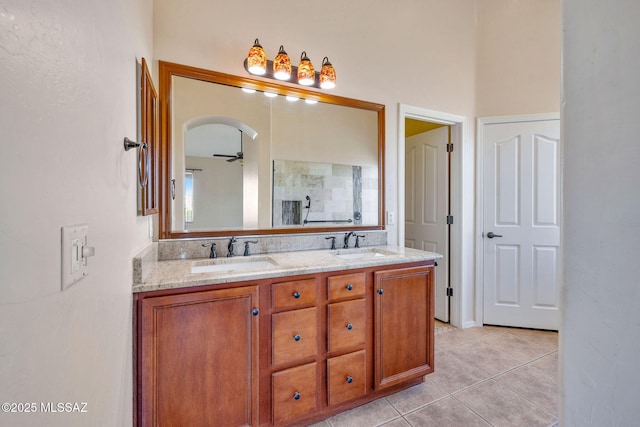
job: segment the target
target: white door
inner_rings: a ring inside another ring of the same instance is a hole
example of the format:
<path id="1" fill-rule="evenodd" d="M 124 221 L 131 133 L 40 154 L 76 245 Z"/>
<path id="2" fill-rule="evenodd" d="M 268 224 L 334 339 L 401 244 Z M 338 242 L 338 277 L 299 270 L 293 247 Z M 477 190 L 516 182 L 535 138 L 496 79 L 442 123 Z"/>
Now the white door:
<path id="1" fill-rule="evenodd" d="M 559 325 L 560 235 L 561 201 L 560 194 L 560 119 L 501 123 L 484 123 L 481 128 L 483 164 L 483 259 L 484 323 L 488 324 L 557 330 Z"/>
<path id="2" fill-rule="evenodd" d="M 447 216 L 449 212 L 448 199 L 449 193 L 447 144 L 449 140 L 449 128 L 444 126 L 437 129 L 407 138 L 405 144 L 405 246 L 439 253 L 445 257 L 438 260 L 435 277 L 435 317 L 444 322 L 449 322 L 449 303 L 447 295 L 449 261 Z"/>

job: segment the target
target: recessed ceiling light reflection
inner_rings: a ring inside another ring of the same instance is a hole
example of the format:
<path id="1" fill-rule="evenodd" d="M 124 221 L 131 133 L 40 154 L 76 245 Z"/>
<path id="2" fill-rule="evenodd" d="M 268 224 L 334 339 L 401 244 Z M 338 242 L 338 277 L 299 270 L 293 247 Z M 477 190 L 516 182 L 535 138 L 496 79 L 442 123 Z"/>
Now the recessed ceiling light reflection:
<path id="1" fill-rule="evenodd" d="M 279 96 L 275 93 L 269 92 L 264 92 L 264 94 L 266 97 L 273 98 Z"/>
<path id="2" fill-rule="evenodd" d="M 254 89 L 246 88 L 242 88 L 242 91 L 246 93 L 254 93 L 257 91 Z"/>
<path id="3" fill-rule="evenodd" d="M 294 102 L 299 100 L 299 98 L 291 95 L 287 95 L 286 98 L 289 101 Z"/>
<path id="4" fill-rule="evenodd" d="M 319 102 L 316 100 L 311 99 L 307 99 L 304 101 L 308 104 L 316 104 Z"/>

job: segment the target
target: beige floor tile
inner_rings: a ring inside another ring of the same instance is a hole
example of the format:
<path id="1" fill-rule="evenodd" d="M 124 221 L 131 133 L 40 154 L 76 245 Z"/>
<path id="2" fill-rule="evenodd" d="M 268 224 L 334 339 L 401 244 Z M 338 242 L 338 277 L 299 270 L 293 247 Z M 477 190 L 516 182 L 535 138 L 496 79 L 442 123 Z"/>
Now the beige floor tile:
<path id="1" fill-rule="evenodd" d="M 557 378 L 559 373 L 559 368 L 558 351 L 549 354 L 532 362 L 531 361 L 531 365 L 543 370 L 543 371 L 548 373 L 551 377 Z"/>
<path id="2" fill-rule="evenodd" d="M 463 335 L 471 339 L 477 340 L 491 335 L 508 333 L 506 328 L 494 326 L 485 326 L 481 327 L 476 327 L 459 330 Z"/>
<path id="3" fill-rule="evenodd" d="M 558 381 L 540 369 L 531 365 L 526 365 L 495 378 L 498 383 L 514 391 L 544 409 L 551 414 L 557 416 L 558 412 Z"/>
<path id="4" fill-rule="evenodd" d="M 558 369 L 557 333 L 495 326 L 487 326 L 462 330 L 439 324 L 440 332 L 435 338 L 435 373 L 426 376 L 424 383 L 335 416 L 312 427 L 369 427 L 378 426 L 393 427 L 426 426 L 447 427 L 488 426 L 505 427 L 524 426 L 528 427 L 557 425 Z"/>
<path id="5" fill-rule="evenodd" d="M 464 333 L 463 330 L 457 329 L 454 331 L 435 335 L 434 339 L 434 343 L 435 349 L 439 350 L 443 350 L 459 345 L 467 343 L 473 340 L 474 338 Z"/>
<path id="6" fill-rule="evenodd" d="M 523 363 L 530 362 L 551 352 L 547 347 L 539 345 L 535 340 L 514 335 L 509 333 L 510 334 L 500 334 L 492 335 L 482 339 L 481 341 L 497 351 L 508 355 Z"/>
<path id="7" fill-rule="evenodd" d="M 413 427 L 425 427 L 429 426 L 446 427 L 491 427 L 488 423 L 463 405 L 459 401 L 452 397 L 448 397 L 407 415 L 405 417 Z"/>
<path id="8" fill-rule="evenodd" d="M 340 413 L 328 419 L 329 423 L 334 427 L 361 427 L 365 426 L 369 427 L 380 426 L 401 416 L 386 399 L 382 398 L 374 401 L 362 406 Z"/>
<path id="9" fill-rule="evenodd" d="M 448 351 L 445 350 L 436 352 L 434 367 L 434 372 L 427 377 L 448 392 L 452 393 L 482 381 L 488 378 L 486 374 L 480 371 L 474 366 L 466 363 L 450 355 Z"/>
<path id="10" fill-rule="evenodd" d="M 403 418 L 399 418 L 387 423 L 382 425 L 381 427 L 411 427 L 411 425 Z"/>
<path id="11" fill-rule="evenodd" d="M 495 349 L 481 341 L 475 341 L 470 343 L 451 348 L 447 352 L 450 357 L 454 357 L 468 365 L 473 366 L 479 371 L 484 374 L 485 378 L 489 378 L 517 367 L 521 365 L 520 361 L 509 355 Z"/>
<path id="12" fill-rule="evenodd" d="M 527 329 L 513 328 L 509 328 L 508 333 L 528 340 L 533 342 L 537 345 L 546 349 L 550 351 L 558 350 L 558 333 L 553 331 L 547 331 Z"/>
<path id="13" fill-rule="evenodd" d="M 449 395 L 447 392 L 438 385 L 432 381 L 428 378 L 422 383 L 394 394 L 387 397 L 387 400 L 393 405 L 396 410 L 402 414 L 405 414 Z"/>
<path id="14" fill-rule="evenodd" d="M 309 427 L 331 427 L 331 426 L 327 420 L 316 423 L 312 425 L 306 426 Z"/>
<path id="15" fill-rule="evenodd" d="M 491 380 L 465 390 L 455 395 L 464 405 L 472 410 L 496 427 L 505 427 L 524 426 L 528 427 L 543 426 L 548 426 L 556 421 L 556 417 L 542 409 L 520 395 L 495 381 Z"/>

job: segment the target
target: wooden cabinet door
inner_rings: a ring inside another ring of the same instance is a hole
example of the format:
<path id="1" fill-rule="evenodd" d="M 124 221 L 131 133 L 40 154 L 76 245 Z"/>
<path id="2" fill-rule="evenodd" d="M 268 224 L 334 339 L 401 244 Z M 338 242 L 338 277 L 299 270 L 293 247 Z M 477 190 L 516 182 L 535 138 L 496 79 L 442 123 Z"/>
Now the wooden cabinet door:
<path id="1" fill-rule="evenodd" d="M 236 288 L 143 299 L 140 308 L 141 327 L 139 421 L 142 426 L 242 426 L 258 424 L 258 286 Z"/>
<path id="2" fill-rule="evenodd" d="M 434 348 L 433 342 L 434 334 L 433 267 L 416 267 L 374 272 L 374 291 L 375 367 L 375 389 L 383 389 L 433 372 Z"/>

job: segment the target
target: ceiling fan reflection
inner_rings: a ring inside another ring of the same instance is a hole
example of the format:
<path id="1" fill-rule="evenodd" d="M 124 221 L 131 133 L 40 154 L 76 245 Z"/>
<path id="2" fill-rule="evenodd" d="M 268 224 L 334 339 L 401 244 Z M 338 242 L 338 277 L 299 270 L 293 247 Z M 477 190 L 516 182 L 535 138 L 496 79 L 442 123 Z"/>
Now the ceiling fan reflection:
<path id="1" fill-rule="evenodd" d="M 218 154 L 214 153 L 213 156 L 216 157 L 221 157 L 228 158 L 227 162 L 234 162 L 238 160 L 243 160 L 243 134 L 242 130 L 238 129 L 239 130 L 240 138 L 240 151 L 237 152 L 235 156 L 234 155 L 222 154 Z"/>

